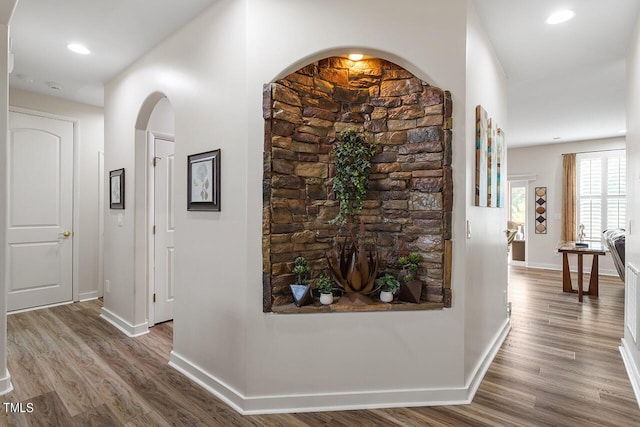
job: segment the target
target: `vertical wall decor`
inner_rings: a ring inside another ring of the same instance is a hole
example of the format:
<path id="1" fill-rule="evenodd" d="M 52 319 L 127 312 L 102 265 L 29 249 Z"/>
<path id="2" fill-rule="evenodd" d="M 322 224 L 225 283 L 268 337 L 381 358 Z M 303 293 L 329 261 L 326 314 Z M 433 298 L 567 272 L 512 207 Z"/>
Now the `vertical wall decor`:
<path id="1" fill-rule="evenodd" d="M 503 207 L 504 198 L 501 194 L 503 187 L 501 184 L 501 166 L 504 156 L 504 133 L 498 126 L 494 119 L 488 117 L 487 112 L 479 104 L 476 108 L 476 161 L 475 206 L 486 207 Z"/>
<path id="2" fill-rule="evenodd" d="M 124 168 L 110 171 L 110 209 L 125 209 L 125 172 Z"/>
<path id="3" fill-rule="evenodd" d="M 547 187 L 535 187 L 535 234 L 547 234 Z"/>
<path id="4" fill-rule="evenodd" d="M 488 143 L 488 124 L 487 113 L 479 104 L 476 108 L 476 161 L 475 206 L 487 207 L 488 198 L 488 175 L 487 171 Z"/>
<path id="5" fill-rule="evenodd" d="M 504 148 L 505 150 L 504 142 L 505 140 L 504 135 L 504 131 L 498 127 L 496 134 L 496 185 L 497 189 L 496 194 L 496 201 L 497 207 L 503 207 L 504 203 L 504 198 L 502 195 L 503 188 L 502 181 L 502 163 L 504 160 Z"/>

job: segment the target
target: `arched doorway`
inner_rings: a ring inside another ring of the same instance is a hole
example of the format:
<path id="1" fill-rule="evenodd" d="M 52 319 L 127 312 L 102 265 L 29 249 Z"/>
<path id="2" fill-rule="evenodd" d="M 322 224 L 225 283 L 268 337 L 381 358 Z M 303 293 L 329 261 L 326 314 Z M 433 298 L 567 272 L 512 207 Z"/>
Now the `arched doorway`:
<path id="1" fill-rule="evenodd" d="M 141 109 L 136 125 L 136 188 L 142 190 L 144 197 L 136 198 L 136 247 L 146 247 L 144 256 L 136 256 L 136 291 L 136 303 L 146 314 L 146 318 L 149 326 L 173 319 L 174 283 L 174 257 L 175 253 L 174 240 L 174 165 L 174 124 L 175 120 L 173 108 L 167 97 L 160 93 L 156 93 L 147 98 Z"/>

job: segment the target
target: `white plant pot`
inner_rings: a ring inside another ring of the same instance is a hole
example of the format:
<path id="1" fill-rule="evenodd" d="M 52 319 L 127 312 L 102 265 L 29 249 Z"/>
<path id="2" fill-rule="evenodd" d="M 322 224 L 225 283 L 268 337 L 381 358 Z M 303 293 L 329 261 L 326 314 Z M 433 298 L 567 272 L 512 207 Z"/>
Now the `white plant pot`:
<path id="1" fill-rule="evenodd" d="M 380 294 L 380 300 L 384 302 L 392 302 L 393 300 L 393 293 L 389 291 L 381 291 Z"/>
<path id="2" fill-rule="evenodd" d="M 329 305 L 333 303 L 333 295 L 332 293 L 328 294 L 323 294 L 325 293 L 321 294 L 320 295 L 320 300 L 321 304 L 325 305 Z"/>

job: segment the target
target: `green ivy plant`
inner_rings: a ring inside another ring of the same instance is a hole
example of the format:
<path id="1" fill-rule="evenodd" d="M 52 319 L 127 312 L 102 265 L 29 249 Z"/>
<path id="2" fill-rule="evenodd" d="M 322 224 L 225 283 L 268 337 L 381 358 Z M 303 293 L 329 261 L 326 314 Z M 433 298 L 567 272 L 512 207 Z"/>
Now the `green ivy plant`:
<path id="1" fill-rule="evenodd" d="M 345 224 L 348 218 L 358 214 L 363 209 L 363 202 L 368 188 L 372 157 L 376 156 L 377 149 L 375 145 L 367 141 L 363 135 L 351 130 L 339 133 L 338 142 L 330 152 L 335 156 L 335 176 L 333 182 L 333 189 L 340 204 L 340 210 L 336 217 L 329 222 L 341 225 Z"/>

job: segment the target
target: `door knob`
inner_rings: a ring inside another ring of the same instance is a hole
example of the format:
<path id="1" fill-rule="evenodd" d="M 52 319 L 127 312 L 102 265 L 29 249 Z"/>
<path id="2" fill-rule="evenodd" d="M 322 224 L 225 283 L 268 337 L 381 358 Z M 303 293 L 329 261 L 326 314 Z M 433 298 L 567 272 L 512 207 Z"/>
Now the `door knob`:
<path id="1" fill-rule="evenodd" d="M 64 231 L 63 234 L 64 237 L 67 238 L 71 235 L 71 232 L 69 231 Z"/>

